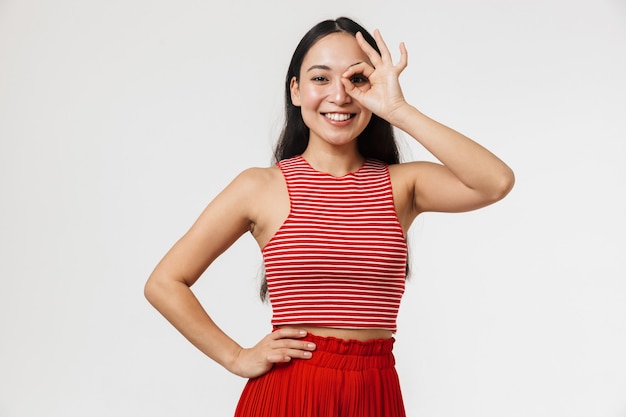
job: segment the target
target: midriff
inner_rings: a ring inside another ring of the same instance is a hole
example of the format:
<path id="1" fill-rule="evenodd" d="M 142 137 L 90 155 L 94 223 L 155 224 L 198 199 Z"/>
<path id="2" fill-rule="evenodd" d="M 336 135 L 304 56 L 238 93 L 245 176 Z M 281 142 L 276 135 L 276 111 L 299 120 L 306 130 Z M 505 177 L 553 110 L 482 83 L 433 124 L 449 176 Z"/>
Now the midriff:
<path id="1" fill-rule="evenodd" d="M 380 329 L 348 329 L 324 327 L 310 326 L 288 325 L 290 326 L 280 326 L 284 328 L 293 328 L 305 330 L 307 333 L 323 337 L 332 337 L 347 340 L 351 340 L 366 341 L 378 339 L 389 339 L 394 335 L 390 330 Z"/>

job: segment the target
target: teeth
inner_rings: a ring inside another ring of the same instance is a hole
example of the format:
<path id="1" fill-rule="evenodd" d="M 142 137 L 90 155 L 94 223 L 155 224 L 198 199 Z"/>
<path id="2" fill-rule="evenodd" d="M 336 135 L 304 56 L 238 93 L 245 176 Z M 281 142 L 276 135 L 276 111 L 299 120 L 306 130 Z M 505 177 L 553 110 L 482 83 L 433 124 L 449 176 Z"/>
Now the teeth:
<path id="1" fill-rule="evenodd" d="M 351 118 L 351 114 L 339 113 L 327 113 L 323 115 L 329 119 L 335 121 L 345 121 Z"/>

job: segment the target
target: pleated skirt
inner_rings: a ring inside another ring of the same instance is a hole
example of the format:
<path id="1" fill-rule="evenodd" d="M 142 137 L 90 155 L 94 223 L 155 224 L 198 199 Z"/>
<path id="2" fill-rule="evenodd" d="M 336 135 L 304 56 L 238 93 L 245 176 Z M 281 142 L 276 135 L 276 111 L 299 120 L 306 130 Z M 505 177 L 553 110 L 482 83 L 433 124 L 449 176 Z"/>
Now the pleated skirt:
<path id="1" fill-rule="evenodd" d="M 366 342 L 308 335 L 304 340 L 313 341 L 317 346 L 310 360 L 295 359 L 288 363 L 275 365 L 271 371 L 259 377 L 248 380 L 236 409 L 235 417 L 402 417 L 406 416 L 392 349 L 394 339 L 379 339 Z"/>

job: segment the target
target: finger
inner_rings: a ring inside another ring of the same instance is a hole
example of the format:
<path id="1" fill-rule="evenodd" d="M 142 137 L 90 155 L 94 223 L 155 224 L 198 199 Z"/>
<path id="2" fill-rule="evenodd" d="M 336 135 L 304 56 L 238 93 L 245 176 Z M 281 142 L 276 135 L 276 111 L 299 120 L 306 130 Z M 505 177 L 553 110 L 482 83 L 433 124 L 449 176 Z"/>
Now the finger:
<path id="1" fill-rule="evenodd" d="M 308 334 L 305 330 L 294 328 L 281 328 L 275 331 L 270 334 L 271 339 L 275 340 L 293 338 L 301 338 L 306 336 Z"/>
<path id="2" fill-rule="evenodd" d="M 360 47 L 365 53 L 374 67 L 379 66 L 382 62 L 381 55 L 366 41 L 361 32 L 357 32 L 356 36 L 357 42 Z"/>
<path id="3" fill-rule="evenodd" d="M 292 358 L 301 359 L 309 359 L 312 357 L 312 353 L 316 348 L 315 344 L 311 342 L 306 342 L 285 339 L 274 342 L 274 344 L 279 343 L 280 345 L 270 347 L 272 348 L 271 352 L 267 355 L 267 360 L 272 363 L 283 362 L 289 362 Z"/>
<path id="4" fill-rule="evenodd" d="M 380 51 L 381 59 L 382 57 L 383 62 L 387 62 L 391 63 L 392 59 L 391 54 L 385 42 L 384 41 L 380 32 L 377 28 L 375 31 L 374 29 L 374 37 L 377 45 Z"/>
<path id="5" fill-rule="evenodd" d="M 286 349 L 308 351 L 312 351 L 316 349 L 316 345 L 313 342 L 296 340 L 292 339 L 280 339 L 274 341 L 270 343 L 269 347 L 272 349 Z"/>
<path id="6" fill-rule="evenodd" d="M 397 68 L 401 71 L 405 69 L 407 67 L 408 63 L 408 52 L 404 43 L 405 42 L 401 42 L 400 45 L 400 59 L 396 67 Z"/>
<path id="7" fill-rule="evenodd" d="M 362 91 L 347 78 L 342 78 L 341 81 L 343 83 L 346 93 L 354 99 L 358 101 L 361 97 L 363 93 Z"/>
<path id="8" fill-rule="evenodd" d="M 342 77 L 349 80 L 352 76 L 358 74 L 363 76 L 369 79 L 371 75 L 375 72 L 375 69 L 367 63 L 362 62 L 352 66 L 347 69 L 342 75 Z"/>
<path id="9" fill-rule="evenodd" d="M 266 358 L 268 362 L 273 364 L 278 363 L 285 363 L 291 361 L 292 358 L 290 356 L 278 353 L 274 354 L 269 354 Z"/>
<path id="10" fill-rule="evenodd" d="M 295 349 L 286 349 L 282 350 L 268 354 L 267 361 L 271 363 L 277 363 L 288 362 L 294 359 L 310 359 L 312 356 L 312 352 L 308 351 L 304 351 Z"/>

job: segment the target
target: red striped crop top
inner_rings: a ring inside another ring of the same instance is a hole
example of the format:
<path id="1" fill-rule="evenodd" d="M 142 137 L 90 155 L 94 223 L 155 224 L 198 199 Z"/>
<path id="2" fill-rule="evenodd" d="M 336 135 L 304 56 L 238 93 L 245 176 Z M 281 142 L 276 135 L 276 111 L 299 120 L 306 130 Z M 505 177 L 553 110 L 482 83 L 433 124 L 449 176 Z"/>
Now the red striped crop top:
<path id="1" fill-rule="evenodd" d="M 396 321 L 401 299 L 405 288 L 407 250 L 406 241 L 395 211 L 390 179 L 387 164 L 374 160 L 366 160 L 359 170 L 341 177 L 336 177 L 317 171 L 301 155 L 278 162 L 286 182 L 291 205 L 289 216 L 262 250 L 269 295 L 273 312 L 272 325 L 304 325 L 356 329 L 374 328 L 396 331 Z"/>

